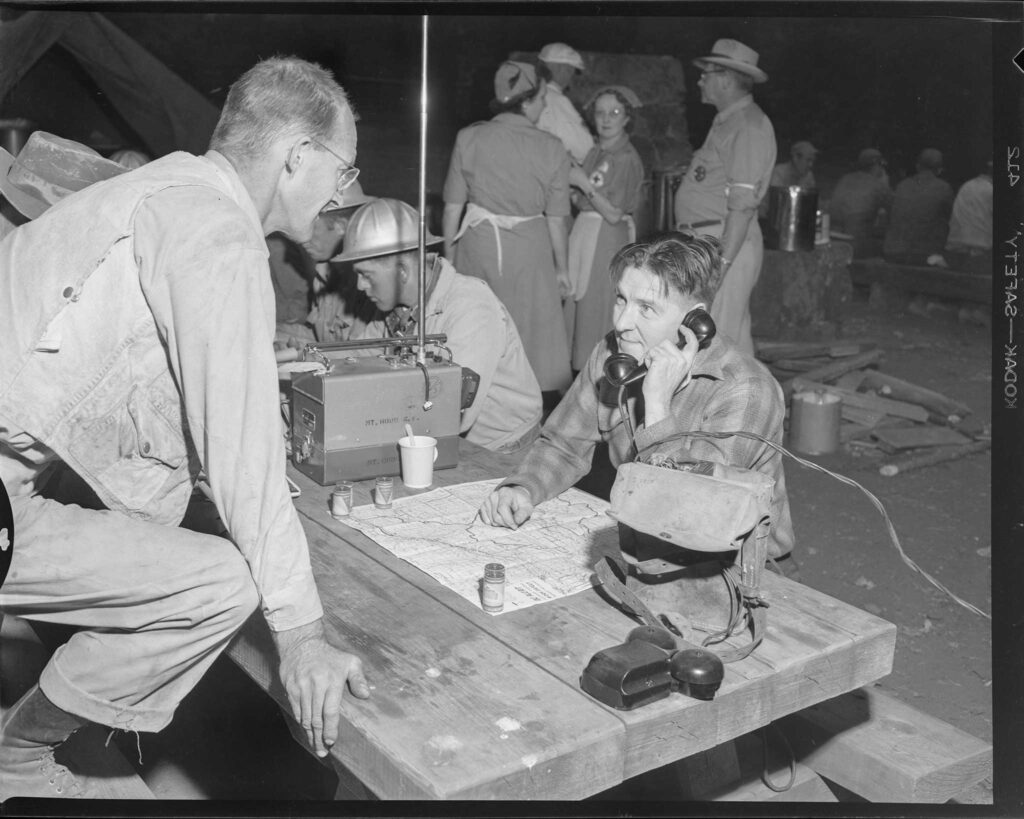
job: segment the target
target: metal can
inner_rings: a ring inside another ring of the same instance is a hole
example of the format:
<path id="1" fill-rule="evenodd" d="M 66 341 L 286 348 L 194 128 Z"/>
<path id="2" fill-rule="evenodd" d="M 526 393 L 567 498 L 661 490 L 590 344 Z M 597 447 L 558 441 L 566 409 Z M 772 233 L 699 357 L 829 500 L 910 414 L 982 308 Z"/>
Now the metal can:
<path id="1" fill-rule="evenodd" d="M 494 613 L 502 611 L 504 606 L 505 580 L 505 567 L 499 563 L 489 563 L 485 565 L 482 589 L 482 607 L 486 612 Z"/>
<path id="2" fill-rule="evenodd" d="M 391 508 L 393 496 L 393 478 L 388 476 L 383 476 L 375 478 L 374 499 L 374 503 L 375 507 L 383 509 Z"/>

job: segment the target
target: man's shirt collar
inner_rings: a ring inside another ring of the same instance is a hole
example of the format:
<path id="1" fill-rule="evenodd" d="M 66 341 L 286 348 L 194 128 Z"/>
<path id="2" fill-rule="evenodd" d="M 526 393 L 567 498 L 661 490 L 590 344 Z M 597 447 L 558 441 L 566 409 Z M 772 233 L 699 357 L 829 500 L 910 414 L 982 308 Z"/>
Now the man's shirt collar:
<path id="1" fill-rule="evenodd" d="M 713 124 L 718 124 L 724 121 L 734 113 L 753 103 L 753 98 L 751 94 L 747 94 L 735 101 L 725 108 L 718 112 L 713 120 Z"/>

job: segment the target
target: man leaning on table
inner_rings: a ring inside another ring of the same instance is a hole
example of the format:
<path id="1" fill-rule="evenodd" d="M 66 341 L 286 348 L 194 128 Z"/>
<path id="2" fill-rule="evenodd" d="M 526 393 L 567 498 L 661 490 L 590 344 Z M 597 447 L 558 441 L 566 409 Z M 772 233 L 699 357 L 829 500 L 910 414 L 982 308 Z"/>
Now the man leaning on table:
<path id="1" fill-rule="evenodd" d="M 772 123 L 751 96 L 754 84 L 766 82 L 767 76 L 758 65 L 758 53 L 734 39 L 720 39 L 715 43 L 711 54 L 693 61 L 700 70 L 701 101 L 718 109 L 704 143 L 692 158 L 675 198 L 676 229 L 720 237 L 724 268 L 723 281 L 710 311 L 721 332 L 732 338 L 743 352 L 753 355 L 749 298 L 760 273 L 763 254 L 763 240 L 757 217 L 759 205 L 767 193 L 776 158 L 776 141 Z"/>
<path id="2" fill-rule="evenodd" d="M 287 491 L 274 351 L 274 302 L 264 236 L 278 230 L 299 243 L 311 238 L 314 220 L 357 176 L 355 115 L 342 88 L 320 67 L 293 57 L 261 61 L 232 86 L 205 156 L 177 152 L 72 194 L 0 242 L 0 267 L 7 275 L 0 302 L 0 435 L 0 477 L 12 498 L 16 535 L 10 572 L 0 591 L 0 611 L 78 629 L 45 666 L 39 682 L 6 713 L 0 726 L 0 796 L 99 796 L 98 781 L 54 762 L 54 753 L 70 734 L 92 722 L 127 731 L 160 731 L 257 605 L 270 628 L 280 659 L 279 673 L 296 719 L 319 756 L 335 741 L 345 685 L 358 698 L 370 696 L 360 658 L 327 642 L 304 533 Z M 201 469 L 231 540 L 203 535 L 178 527 Z M 100 512 L 46 497 L 46 480 L 61 461 L 79 474 L 107 508 Z"/>
<path id="3" fill-rule="evenodd" d="M 768 553 L 777 560 L 790 556 L 793 546 L 793 530 L 780 453 L 762 441 L 736 436 L 719 439 L 693 438 L 667 440 L 676 433 L 687 431 L 746 431 L 781 444 L 785 411 L 781 387 L 768 370 L 726 336 L 717 335 L 700 351 L 693 331 L 681 322 L 689 311 L 712 302 L 721 276 L 718 240 L 672 232 L 626 246 L 611 260 L 610 275 L 616 289 L 612 331 L 597 345 L 569 391 L 548 418 L 517 471 L 502 482 L 482 504 L 479 517 L 490 525 L 517 528 L 531 516 L 536 505 L 559 495 L 589 472 L 597 443 L 605 442 L 613 467 L 633 459 L 638 451 L 653 445 L 656 452 L 681 460 L 709 460 L 762 472 L 775 482 Z M 604 375 L 605 361 L 616 352 L 626 353 L 648 366 L 646 378 L 627 386 L 626 405 L 635 434 L 635 444 L 619 409 L 617 392 Z M 791 576 L 796 573 L 795 560 L 785 560 L 779 565 Z"/>
<path id="4" fill-rule="evenodd" d="M 498 452 L 515 452 L 535 440 L 542 412 L 541 392 L 515 325 L 506 308 L 483 279 L 461 275 L 439 252 L 426 253 L 424 334 L 444 334 L 455 362 L 476 372 L 481 379 L 474 402 L 462 413 L 460 432 L 468 441 Z M 419 214 L 410 205 L 395 199 L 381 198 L 361 207 L 351 218 L 341 254 L 331 261 L 352 263 L 357 276 L 356 286 L 376 308 L 377 314 L 369 321 L 354 320 L 348 339 L 354 340 L 416 335 L 419 315 L 419 259 L 418 248 Z M 442 240 L 427 233 L 427 244 Z"/>

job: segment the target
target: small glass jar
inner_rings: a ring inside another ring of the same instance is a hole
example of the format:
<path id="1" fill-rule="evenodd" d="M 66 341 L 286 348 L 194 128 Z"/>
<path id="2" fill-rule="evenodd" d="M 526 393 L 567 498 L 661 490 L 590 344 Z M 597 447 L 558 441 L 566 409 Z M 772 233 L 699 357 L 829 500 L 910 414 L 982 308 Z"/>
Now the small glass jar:
<path id="1" fill-rule="evenodd" d="M 486 612 L 494 613 L 502 611 L 504 606 L 505 584 L 505 567 L 499 563 L 489 563 L 485 565 L 482 589 L 482 607 Z"/>
<path id="2" fill-rule="evenodd" d="M 394 479 L 389 476 L 383 476 L 375 478 L 374 499 L 375 508 L 386 509 L 391 508 L 393 496 Z"/>
<path id="3" fill-rule="evenodd" d="M 353 500 L 353 483 L 346 481 L 342 481 L 337 484 L 332 492 L 330 502 L 330 511 L 332 516 L 337 517 L 348 516 L 352 510 Z"/>

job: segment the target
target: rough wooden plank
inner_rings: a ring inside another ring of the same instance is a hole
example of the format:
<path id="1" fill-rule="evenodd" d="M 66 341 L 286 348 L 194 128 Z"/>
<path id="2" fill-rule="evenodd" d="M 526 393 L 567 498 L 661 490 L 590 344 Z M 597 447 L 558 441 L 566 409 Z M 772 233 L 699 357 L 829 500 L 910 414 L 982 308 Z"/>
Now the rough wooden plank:
<path id="1" fill-rule="evenodd" d="M 848 422 L 840 424 L 839 433 L 839 439 L 841 443 L 846 443 L 852 441 L 857 441 L 869 437 L 872 433 L 872 427 L 854 423 Z"/>
<path id="2" fill-rule="evenodd" d="M 991 447 L 991 440 L 986 440 L 958 446 L 939 447 L 922 454 L 912 454 L 901 459 L 880 466 L 879 473 L 884 476 L 890 477 L 923 467 L 934 465 L 985 451 Z"/>
<path id="3" fill-rule="evenodd" d="M 874 432 L 875 437 L 898 450 L 925 447 L 966 444 L 971 440 L 956 431 L 947 427 L 929 425 L 898 429 L 879 429 Z"/>
<path id="4" fill-rule="evenodd" d="M 325 629 L 362 658 L 372 690 L 369 701 L 348 700 L 332 756 L 381 798 L 425 799 L 512 798 L 535 793 L 551 798 L 575 799 L 622 780 L 622 726 L 616 718 L 573 686 L 563 684 L 453 609 L 471 606 L 461 598 L 449 600 L 450 608 L 323 528 L 306 522 L 311 558 L 326 612 Z M 229 655 L 284 707 L 287 700 L 273 671 L 273 647 L 262 621 L 254 617 L 229 650 Z M 423 586 L 437 584 L 419 572 Z"/>
<path id="5" fill-rule="evenodd" d="M 862 370 L 857 370 L 845 374 L 834 381 L 835 386 L 844 389 L 854 391 L 858 390 L 868 371 Z"/>
<path id="6" fill-rule="evenodd" d="M 961 420 L 973 412 L 969 406 L 932 390 L 914 384 L 879 371 L 871 371 L 864 374 L 863 386 L 877 391 L 884 397 L 918 404 L 942 416 L 955 416 Z"/>
<path id="7" fill-rule="evenodd" d="M 786 718 L 779 723 L 800 760 L 823 776 L 872 801 L 928 803 L 941 803 L 958 795 L 992 773 L 992 746 L 871 686 L 825 702 Z"/>
<path id="8" fill-rule="evenodd" d="M 796 359 L 811 358 L 819 356 L 829 356 L 834 358 L 848 356 L 863 352 L 876 346 L 876 342 L 869 340 L 850 340 L 842 342 L 823 343 L 817 342 L 767 342 L 761 341 L 757 343 L 756 357 L 762 361 L 769 362 L 779 359 Z"/>
<path id="9" fill-rule="evenodd" d="M 810 381 L 827 383 L 847 373 L 865 368 L 884 359 L 885 353 L 883 349 L 874 349 L 856 355 L 841 359 L 835 362 L 806 372 L 800 378 Z M 786 396 L 792 392 L 795 379 L 782 383 L 783 392 Z"/>
<path id="10" fill-rule="evenodd" d="M 848 267 L 854 284 L 867 285 L 877 282 L 889 287 L 932 295 L 943 298 L 973 301 L 985 304 L 992 304 L 992 277 L 966 273 L 930 266 L 916 266 L 891 264 L 879 259 L 853 260 Z"/>
<path id="11" fill-rule="evenodd" d="M 841 419 L 872 429 L 881 423 L 887 417 L 884 413 L 844 403 L 841 408 Z"/>
<path id="12" fill-rule="evenodd" d="M 847 390 L 817 382 L 801 377 L 796 377 L 793 381 L 793 391 L 816 390 L 823 390 L 830 391 L 840 396 L 844 403 L 863 408 L 924 423 L 928 421 L 928 411 L 923 407 L 913 404 L 881 398 L 870 394 Z"/>

